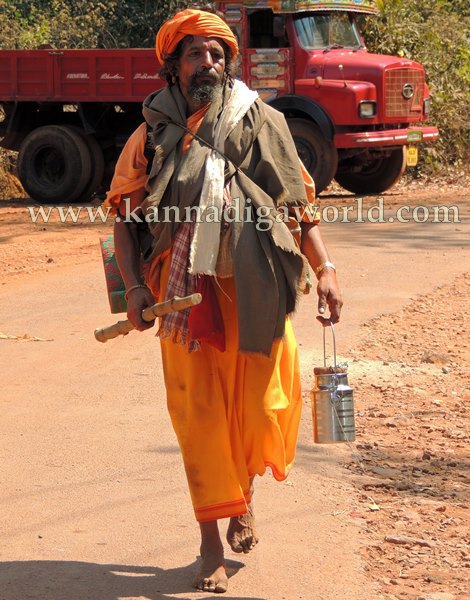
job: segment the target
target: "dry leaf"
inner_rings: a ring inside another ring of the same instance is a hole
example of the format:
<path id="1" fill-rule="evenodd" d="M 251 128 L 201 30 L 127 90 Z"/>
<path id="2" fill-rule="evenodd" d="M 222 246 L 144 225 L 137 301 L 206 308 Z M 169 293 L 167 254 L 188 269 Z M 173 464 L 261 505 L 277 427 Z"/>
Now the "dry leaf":
<path id="1" fill-rule="evenodd" d="M 0 339 L 19 341 L 21 342 L 24 341 L 54 341 L 51 339 L 47 339 L 29 335 L 30 334 L 25 334 L 22 336 L 10 335 L 0 332 Z"/>

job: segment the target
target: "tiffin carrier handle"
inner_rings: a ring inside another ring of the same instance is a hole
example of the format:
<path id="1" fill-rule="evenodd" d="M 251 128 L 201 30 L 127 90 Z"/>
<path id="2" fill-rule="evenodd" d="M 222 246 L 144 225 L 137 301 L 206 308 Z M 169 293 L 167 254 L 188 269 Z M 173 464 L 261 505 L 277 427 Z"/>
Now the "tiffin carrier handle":
<path id="1" fill-rule="evenodd" d="M 329 320 L 332 335 L 333 343 L 334 363 L 334 367 L 336 371 L 337 366 L 336 349 L 336 345 L 334 328 L 332 320 Z M 326 360 L 326 327 L 324 327 L 323 330 L 323 345 L 324 361 L 324 365 L 325 369 L 327 367 Z"/>

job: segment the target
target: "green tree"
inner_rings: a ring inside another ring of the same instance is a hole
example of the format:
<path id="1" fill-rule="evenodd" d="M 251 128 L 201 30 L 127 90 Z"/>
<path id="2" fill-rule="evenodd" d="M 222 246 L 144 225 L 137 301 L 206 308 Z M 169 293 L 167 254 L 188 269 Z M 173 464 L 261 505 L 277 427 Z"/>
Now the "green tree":
<path id="1" fill-rule="evenodd" d="M 21 49 L 32 49 L 44 44 L 49 44 L 57 48 L 81 48 L 146 47 L 153 46 L 156 32 L 164 20 L 173 13 L 187 6 L 190 2 L 183 0 L 109 0 L 105 2 L 101 0 L 76 0 L 72 3 L 67 0 L 36 0 L 35 4 L 28 0 L 0 0 L 0 13 L 3 17 L 0 35 L 0 48 Z"/>

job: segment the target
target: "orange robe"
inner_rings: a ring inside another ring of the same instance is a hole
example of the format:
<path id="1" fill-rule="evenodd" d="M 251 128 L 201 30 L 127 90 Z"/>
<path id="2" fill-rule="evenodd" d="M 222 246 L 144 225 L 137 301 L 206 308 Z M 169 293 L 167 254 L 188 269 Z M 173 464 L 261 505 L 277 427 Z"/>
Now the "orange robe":
<path id="1" fill-rule="evenodd" d="M 263 474 L 268 466 L 277 480 L 286 479 L 294 460 L 302 402 L 297 348 L 290 320 L 286 319 L 285 336 L 274 343 L 270 356 L 238 352 L 238 319 L 235 280 L 231 277 L 218 279 L 215 286 L 225 328 L 226 350 L 222 352 L 202 342 L 200 351 L 188 353 L 187 348 L 168 339 L 160 339 L 169 413 L 181 449 L 196 519 L 201 522 L 241 515 L 247 512 L 247 505 L 250 501 L 250 477 Z M 145 197 L 146 161 L 144 155 L 145 123 L 130 137 L 120 157 L 105 205 L 118 209 L 121 199 L 132 192 L 141 200 Z M 150 272 L 158 273 L 158 282 L 148 282 L 158 301 L 164 301 L 171 259 L 167 253 L 156 271 L 150 267 Z M 313 208 L 315 200 L 314 183 L 302 165 L 307 196 Z M 205 113 L 202 109 L 188 118 L 187 126 L 196 132 Z M 188 133 L 183 140 L 183 151 L 187 150 L 192 138 Z"/>

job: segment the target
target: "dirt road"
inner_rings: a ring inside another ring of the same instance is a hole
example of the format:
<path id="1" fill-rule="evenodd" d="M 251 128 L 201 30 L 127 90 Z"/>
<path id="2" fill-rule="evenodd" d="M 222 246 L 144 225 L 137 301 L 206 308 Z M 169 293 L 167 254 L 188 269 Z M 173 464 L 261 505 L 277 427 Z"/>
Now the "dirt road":
<path id="1" fill-rule="evenodd" d="M 2 364 L 0 460 L 0 600 L 40 600 L 197 599 L 212 596 L 191 590 L 191 576 L 196 564 L 198 538 L 179 454 L 166 410 L 158 343 L 151 332 L 135 334 L 101 345 L 93 340 L 93 328 L 114 322 L 108 309 L 97 241 L 98 235 L 111 231 L 111 223 L 90 225 L 81 220 L 78 224 L 30 223 L 26 199 L 0 205 L 0 349 Z M 337 330 L 339 361 L 349 361 L 358 410 L 358 441 L 355 448 L 312 444 L 309 390 L 314 366 L 321 363 L 321 331 L 314 321 L 315 297 L 306 297 L 294 321 L 301 352 L 305 399 L 296 466 L 287 482 L 279 485 L 268 474 L 256 482 L 256 510 L 261 541 L 251 557 L 227 553 L 231 584 L 225 598 L 258 600 L 420 598 L 448 600 L 466 597 L 464 583 L 453 581 L 451 568 L 442 570 L 441 583 L 426 580 L 422 572 L 399 580 L 392 572 L 398 555 L 385 549 L 384 536 L 394 525 L 390 488 L 382 488 L 383 499 L 359 480 L 373 463 L 384 466 L 384 458 L 373 455 L 376 449 L 390 443 L 405 449 L 421 440 L 400 438 L 406 428 L 377 425 L 368 410 L 385 411 L 380 420 L 396 416 L 390 395 L 385 409 L 380 406 L 391 381 L 401 375 L 403 336 L 413 323 L 421 325 L 413 330 L 417 345 L 427 322 L 426 344 L 432 345 L 432 318 L 443 317 L 441 339 L 449 329 L 457 337 L 462 322 L 446 323 L 461 312 L 469 281 L 461 278 L 470 265 L 469 190 L 401 190 L 385 195 L 386 222 L 323 223 L 323 232 L 337 267 L 345 298 L 344 318 Z M 457 205 L 461 223 L 392 223 L 388 221 L 403 206 Z M 461 399 L 470 350 L 464 333 L 461 352 L 441 388 L 450 386 Z M 446 542 L 452 547 L 462 534 L 469 500 L 459 496 L 457 535 Z M 353 198 L 335 195 L 322 198 L 322 206 L 353 206 Z M 468 437 L 456 437 L 458 456 L 468 450 Z M 423 372 L 421 386 L 443 374 Z M 433 392 L 432 399 L 446 403 L 446 393 Z M 406 411 L 402 393 L 398 412 Z M 366 199 L 366 211 L 377 199 Z M 410 312 L 426 305 L 431 311 Z M 436 431 L 436 445 L 444 438 Z M 379 374 L 383 391 L 376 387 Z M 428 401 L 425 388 L 420 400 Z M 406 368 L 414 368 L 410 356 Z M 373 499 L 378 510 L 369 508 Z"/>

